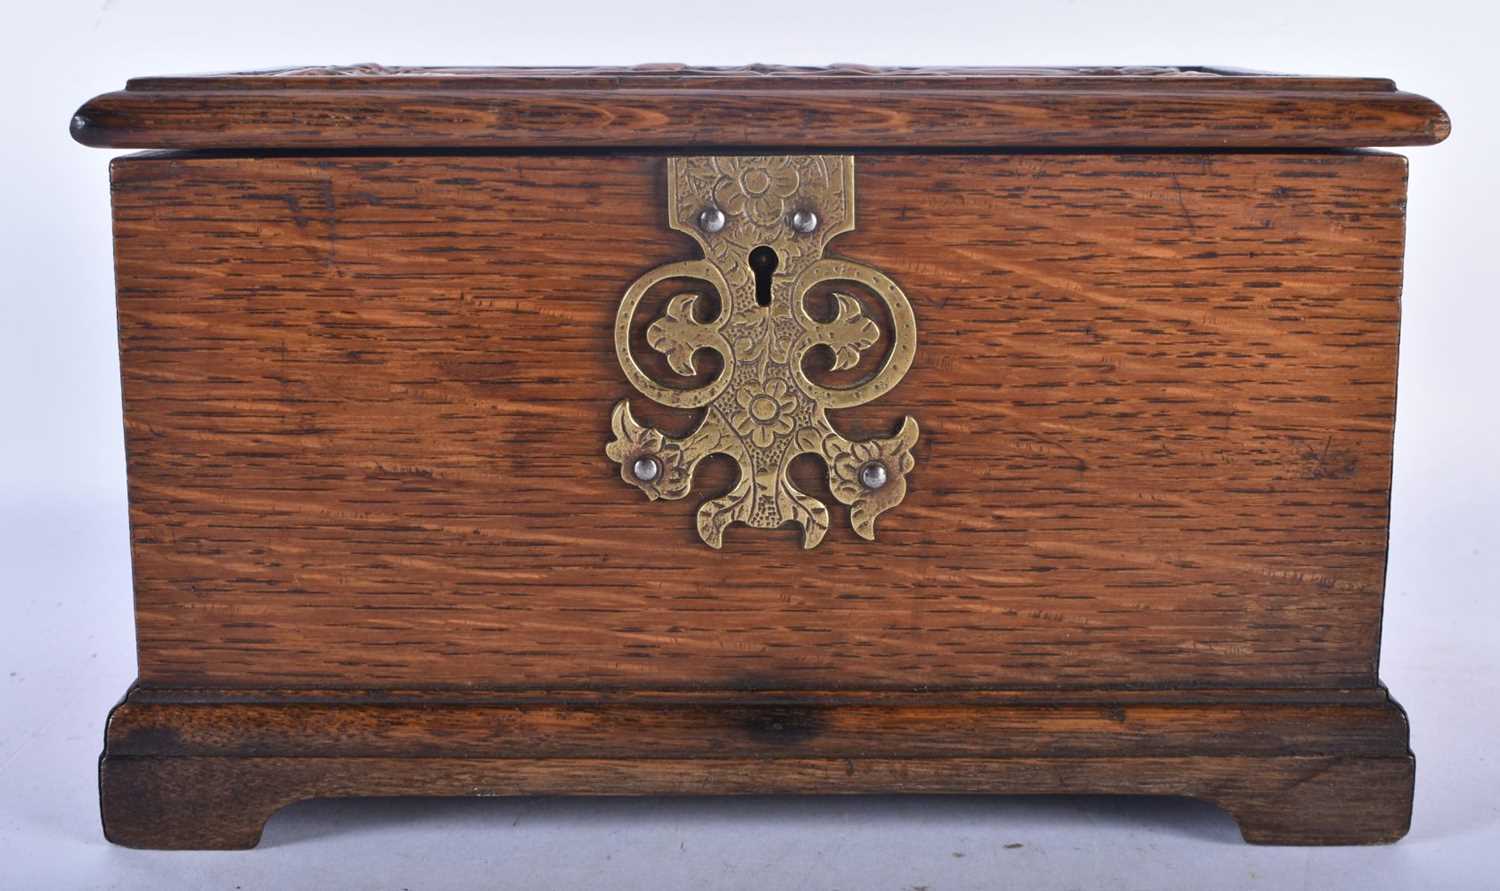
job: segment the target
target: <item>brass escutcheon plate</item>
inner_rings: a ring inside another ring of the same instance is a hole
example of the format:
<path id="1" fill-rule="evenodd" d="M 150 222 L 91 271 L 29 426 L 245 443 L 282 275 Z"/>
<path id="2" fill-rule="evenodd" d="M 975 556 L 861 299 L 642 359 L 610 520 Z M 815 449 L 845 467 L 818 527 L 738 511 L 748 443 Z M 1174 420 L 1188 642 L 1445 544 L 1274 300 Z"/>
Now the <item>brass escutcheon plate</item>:
<path id="1" fill-rule="evenodd" d="M 696 516 L 699 535 L 710 547 L 721 548 L 725 529 L 734 521 L 765 530 L 791 522 L 801 525 L 803 548 L 817 547 L 829 527 L 828 507 L 796 488 L 787 473 L 791 460 L 806 453 L 822 456 L 833 496 L 850 507 L 851 528 L 862 537 L 873 541 L 875 517 L 902 502 L 919 432 L 916 420 L 906 416 L 893 437 L 852 442 L 831 426 L 828 411 L 865 404 L 897 386 L 913 363 L 917 330 L 912 307 L 901 289 L 879 270 L 823 253 L 830 239 L 854 229 L 854 158 L 847 156 L 676 157 L 667 160 L 669 226 L 697 240 L 704 258 L 661 265 L 639 277 L 623 295 L 615 322 L 615 349 L 626 378 L 646 397 L 668 407 L 705 410 L 697 428 L 679 440 L 635 421 L 627 399 L 616 403 L 611 420 L 614 436 L 605 453 L 621 466 L 621 477 L 653 499 L 680 499 L 690 493 L 695 466 L 710 454 L 723 453 L 739 464 L 740 477 L 729 494 L 703 502 Z M 716 290 L 720 307 L 715 319 L 701 322 L 700 292 L 677 293 L 646 329 L 646 340 L 678 375 L 695 375 L 698 350 L 712 350 L 722 358 L 722 371 L 708 384 L 690 389 L 668 386 L 652 378 L 635 360 L 630 343 L 633 317 L 649 288 L 668 279 L 694 279 Z M 832 281 L 858 284 L 885 304 L 892 324 L 891 343 L 879 368 L 868 378 L 849 388 L 827 388 L 809 379 L 802 364 L 808 351 L 821 346 L 833 352 L 833 370 L 855 368 L 863 353 L 881 341 L 881 329 L 853 295 L 833 291 L 834 316 L 826 321 L 812 319 L 804 302 L 813 287 Z"/>

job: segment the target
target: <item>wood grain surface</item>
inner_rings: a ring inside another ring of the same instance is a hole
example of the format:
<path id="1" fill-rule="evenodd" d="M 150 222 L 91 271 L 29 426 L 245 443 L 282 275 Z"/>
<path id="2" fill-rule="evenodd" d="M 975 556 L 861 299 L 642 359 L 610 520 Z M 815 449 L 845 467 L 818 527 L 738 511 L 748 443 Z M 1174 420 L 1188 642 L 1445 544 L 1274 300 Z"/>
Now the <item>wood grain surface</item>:
<path id="1" fill-rule="evenodd" d="M 863 757 L 875 751 L 886 757 L 1017 757 L 1043 752 L 1055 756 L 1342 754 L 1348 756 L 1405 756 L 1406 716 L 1386 702 L 1329 705 L 1331 697 L 1308 703 L 1157 702 L 1077 704 L 764 704 L 747 694 L 741 703 L 435 703 L 127 702 L 112 714 L 109 729 L 110 756 L 549 757 L 689 758 L 785 755 L 790 750 L 807 757 Z"/>
<path id="2" fill-rule="evenodd" d="M 1203 704 L 1177 702 L 1183 691 L 1169 691 L 1129 703 L 1067 706 L 980 703 L 816 704 L 620 702 L 520 704 L 501 701 L 419 706 L 390 701 L 388 691 L 333 695 L 320 704 L 284 700 L 271 691 L 220 691 L 242 700 L 138 687 L 111 714 L 99 773 L 105 833 L 114 843 L 151 848 L 253 848 L 267 819 L 282 806 L 308 798 L 383 795 L 755 794 L 948 793 L 1188 795 L 1216 803 L 1235 817 L 1247 841 L 1278 844 L 1388 843 L 1406 834 L 1411 812 L 1413 771 L 1404 712 L 1389 699 L 1325 694 L 1320 701 L 1234 703 L 1237 690 L 1202 690 Z"/>
<path id="3" fill-rule="evenodd" d="M 1005 147 L 1328 148 L 1432 144 L 1448 136 L 1448 115 L 1435 103 L 1377 78 L 1294 77 L 1198 68 L 984 69 L 777 68 L 705 69 L 656 65 L 638 69 L 418 69 L 356 66 L 262 73 L 133 79 L 124 90 L 96 97 L 75 113 L 70 132 L 83 144 L 127 148 L 230 149 L 512 148 L 790 146 L 809 148 Z"/>
<path id="4" fill-rule="evenodd" d="M 1343 845 L 1391 843 L 1405 836 L 1410 826 L 1413 765 L 1410 757 L 1366 758 L 1336 756 L 1055 758 L 1042 755 L 1011 759 L 777 759 L 717 758 L 684 760 L 416 758 L 106 758 L 103 773 L 103 820 L 106 837 L 117 845 L 157 849 L 240 849 L 256 847 L 267 819 L 284 806 L 306 799 L 387 796 L 894 794 L 1109 794 L 1183 796 L 1212 801 L 1234 817 L 1246 842 L 1277 845 Z"/>
<path id="5" fill-rule="evenodd" d="M 657 155 L 127 158 L 113 165 L 121 339 L 141 678 L 152 685 L 251 687 L 548 687 L 752 690 L 1194 686 L 1334 688 L 1374 686 L 1386 540 L 1405 172 L 1402 158 L 1371 154 L 1017 154 L 859 157 L 857 228 L 829 249 L 887 272 L 913 301 L 920 335 L 915 365 L 892 394 L 835 420 L 851 436 L 887 435 L 906 413 L 923 431 L 905 503 L 881 518 L 878 542 L 859 541 L 840 518 L 819 550 L 800 551 L 794 530 L 731 529 L 721 553 L 697 543 L 689 501 L 647 504 L 604 456 L 610 405 L 632 394 L 612 354 L 611 323 L 621 292 L 642 271 L 692 254 L 664 225 L 664 160 Z M 679 431 L 687 419 L 635 399 L 639 417 Z M 732 482 L 719 464 L 702 469 L 694 492 L 722 492 Z"/>
<path id="6" fill-rule="evenodd" d="M 846 63 L 823 66 L 756 64 L 737 66 L 698 66 L 675 63 L 651 63 L 628 66 L 399 66 L 366 63 L 351 65 L 307 66 L 208 74 L 139 76 L 127 80 L 128 90 L 320 89 L 367 90 L 377 85 L 396 90 L 421 90 L 429 88 L 550 90 L 659 87 L 692 90 L 704 88 L 746 90 L 800 88 L 808 89 L 936 87 L 952 90 L 1004 87 L 1022 89 L 1168 90 L 1185 85 L 1193 89 L 1239 91 L 1248 86 L 1277 91 L 1353 91 L 1392 92 L 1396 87 L 1391 79 L 1375 77 L 1297 75 L 1211 66 L 879 66 Z"/>

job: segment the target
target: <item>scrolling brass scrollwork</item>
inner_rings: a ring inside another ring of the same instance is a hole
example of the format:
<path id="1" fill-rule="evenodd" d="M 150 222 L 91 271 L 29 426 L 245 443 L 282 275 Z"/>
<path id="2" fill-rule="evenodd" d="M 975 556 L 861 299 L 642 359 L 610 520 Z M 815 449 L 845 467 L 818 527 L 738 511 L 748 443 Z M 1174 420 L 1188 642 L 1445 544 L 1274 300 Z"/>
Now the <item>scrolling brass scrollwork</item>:
<path id="1" fill-rule="evenodd" d="M 741 475 L 729 494 L 703 502 L 697 514 L 698 532 L 705 543 L 720 549 L 725 528 L 736 521 L 761 529 L 800 523 L 804 549 L 818 546 L 830 523 L 826 505 L 795 487 L 787 472 L 791 460 L 808 452 L 824 459 L 833 496 L 850 507 L 851 526 L 860 537 L 873 540 L 875 517 L 902 502 L 919 432 L 916 421 L 907 416 L 893 437 L 852 442 L 832 427 L 827 411 L 866 404 L 897 385 L 911 366 L 917 341 L 913 309 L 900 288 L 883 273 L 852 261 L 823 255 L 831 238 L 854 229 L 854 160 L 848 156 L 677 157 L 668 161 L 668 224 L 698 241 L 705 258 L 665 264 L 642 275 L 626 291 L 616 316 L 615 345 L 620 365 L 632 385 L 651 400 L 670 407 L 705 410 L 697 429 L 679 440 L 635 421 L 627 399 L 614 406 L 608 457 L 621 465 L 621 477 L 654 499 L 681 499 L 690 492 L 695 467 L 707 456 L 721 452 L 737 462 Z M 699 321 L 701 293 L 677 293 L 646 329 L 646 341 L 678 375 L 694 376 L 698 350 L 713 350 L 724 366 L 711 383 L 689 390 L 658 383 L 635 361 L 630 344 L 633 317 L 647 290 L 669 279 L 695 279 L 716 290 L 721 307 L 712 321 Z M 809 350 L 824 346 L 833 353 L 833 370 L 855 368 L 863 352 L 879 343 L 882 331 L 853 295 L 833 292 L 834 317 L 815 321 L 804 304 L 812 288 L 826 282 L 858 283 L 884 303 L 892 323 L 891 343 L 878 370 L 860 384 L 846 388 L 827 388 L 808 378 L 802 363 Z"/>

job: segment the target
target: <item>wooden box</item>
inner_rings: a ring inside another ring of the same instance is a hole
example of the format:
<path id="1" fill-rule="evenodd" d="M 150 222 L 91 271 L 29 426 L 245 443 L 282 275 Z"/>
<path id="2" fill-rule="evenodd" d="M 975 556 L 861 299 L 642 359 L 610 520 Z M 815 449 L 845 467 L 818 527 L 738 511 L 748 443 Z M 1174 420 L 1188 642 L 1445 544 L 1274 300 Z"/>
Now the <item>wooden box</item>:
<path id="1" fill-rule="evenodd" d="M 366 67 L 136 80 L 78 111 L 72 133 L 85 145 L 156 149 L 110 166 L 140 677 L 110 717 L 99 774 L 106 835 L 136 847 L 249 847 L 272 812 L 294 800 L 326 796 L 779 793 L 1120 793 L 1195 796 L 1225 807 L 1253 843 L 1359 843 L 1397 840 L 1409 826 L 1414 771 L 1405 717 L 1378 680 L 1402 265 L 1406 159 L 1360 147 L 1435 144 L 1449 132 L 1442 109 L 1381 79 L 1291 77 L 1200 69 L 393 69 Z"/>

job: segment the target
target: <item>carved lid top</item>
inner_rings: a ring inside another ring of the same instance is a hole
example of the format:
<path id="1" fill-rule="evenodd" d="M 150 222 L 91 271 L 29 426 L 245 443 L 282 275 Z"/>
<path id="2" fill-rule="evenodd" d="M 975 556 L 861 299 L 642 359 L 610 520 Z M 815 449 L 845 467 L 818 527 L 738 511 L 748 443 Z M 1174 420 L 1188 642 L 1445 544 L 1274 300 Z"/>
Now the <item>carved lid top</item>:
<path id="1" fill-rule="evenodd" d="M 223 149 L 626 148 L 827 148 L 980 149 L 1007 148 L 1336 148 L 1433 144 L 1449 135 L 1449 117 L 1435 103 L 1378 78 L 1311 77 L 1200 67 L 921 68 L 838 65 L 821 68 L 759 65 L 731 69 L 649 64 L 632 68 L 409 68 L 369 64 L 206 75 L 135 78 L 122 90 L 86 102 L 72 120 L 72 135 L 83 144 L 121 148 Z"/>

